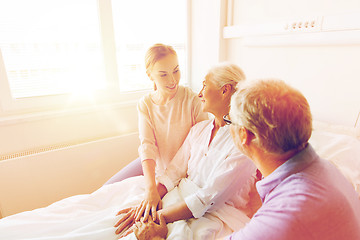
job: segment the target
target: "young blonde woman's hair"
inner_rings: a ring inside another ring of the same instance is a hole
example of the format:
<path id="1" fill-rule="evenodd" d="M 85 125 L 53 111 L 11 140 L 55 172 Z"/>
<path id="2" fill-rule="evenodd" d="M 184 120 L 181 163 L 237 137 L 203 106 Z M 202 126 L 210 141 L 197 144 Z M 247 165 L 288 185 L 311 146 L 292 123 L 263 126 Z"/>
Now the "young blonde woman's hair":
<path id="1" fill-rule="evenodd" d="M 233 93 L 234 92 L 235 92 L 237 88 L 237 84 L 241 81 L 245 80 L 246 77 L 244 73 L 241 68 L 234 64 L 226 62 L 223 62 L 219 64 L 212 67 L 208 72 L 207 77 L 210 79 L 220 88 L 226 85 L 231 85 Z"/>
<path id="2" fill-rule="evenodd" d="M 230 115 L 233 123 L 238 125 L 243 126 L 255 135 L 255 143 L 264 150 L 268 152 L 281 154 L 294 149 L 300 149 L 306 145 L 312 133 L 312 117 L 309 104 L 305 97 L 297 90 L 280 80 L 269 79 L 265 80 L 252 81 L 241 88 L 232 97 Z"/>
<path id="3" fill-rule="evenodd" d="M 145 66 L 147 75 L 150 75 L 151 72 L 155 63 L 170 54 L 177 56 L 177 54 L 175 50 L 174 50 L 172 46 L 167 45 L 159 43 L 158 43 L 156 44 L 155 44 L 148 49 L 145 55 Z M 154 82 L 154 90 L 156 90 L 156 86 Z"/>

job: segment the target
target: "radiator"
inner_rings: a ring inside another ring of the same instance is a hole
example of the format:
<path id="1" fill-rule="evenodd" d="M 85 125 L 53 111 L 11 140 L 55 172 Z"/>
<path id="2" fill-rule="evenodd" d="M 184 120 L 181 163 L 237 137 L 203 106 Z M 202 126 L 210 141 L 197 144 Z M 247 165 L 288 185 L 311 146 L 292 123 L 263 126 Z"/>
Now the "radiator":
<path id="1" fill-rule="evenodd" d="M 3 217 L 24 211 L 46 206 L 54 202 L 69 196 L 80 194 L 90 193 L 102 186 L 110 177 L 138 156 L 137 150 L 139 145 L 138 132 L 126 135 L 111 137 L 88 142 L 69 145 L 61 145 L 55 146 L 2 156 L 3 160 L 0 163 L 0 213 Z"/>

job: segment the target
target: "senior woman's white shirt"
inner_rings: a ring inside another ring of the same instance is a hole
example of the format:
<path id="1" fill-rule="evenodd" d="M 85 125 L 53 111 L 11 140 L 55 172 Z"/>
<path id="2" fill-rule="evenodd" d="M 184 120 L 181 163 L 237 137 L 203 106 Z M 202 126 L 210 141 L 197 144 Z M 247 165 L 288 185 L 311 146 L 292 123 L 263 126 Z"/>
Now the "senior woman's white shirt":
<path id="1" fill-rule="evenodd" d="M 211 212 L 216 210 L 226 203 L 235 207 L 243 208 L 246 204 L 248 199 L 248 193 L 253 184 L 256 168 L 252 162 L 236 148 L 232 140 L 228 126 L 226 125 L 220 128 L 209 146 L 209 144 L 214 120 L 208 120 L 198 123 L 192 127 L 185 141 L 173 159 L 163 175 L 157 177 L 157 181 L 164 185 L 169 191 L 175 187 L 183 178 L 188 178 L 200 188 L 195 192 L 185 198 L 185 202 L 195 218 L 199 218 L 207 212 Z"/>

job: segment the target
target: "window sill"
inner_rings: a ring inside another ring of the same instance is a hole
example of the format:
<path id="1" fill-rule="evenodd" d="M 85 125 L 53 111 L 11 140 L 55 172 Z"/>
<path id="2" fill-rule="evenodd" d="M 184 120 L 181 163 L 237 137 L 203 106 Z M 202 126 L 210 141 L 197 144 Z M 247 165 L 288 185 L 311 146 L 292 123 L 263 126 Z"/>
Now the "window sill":
<path id="1" fill-rule="evenodd" d="M 143 96 L 147 94 L 151 90 L 145 90 L 141 91 L 123 93 L 118 96 L 114 98 L 102 99 L 96 102 L 90 101 L 86 101 L 78 102 L 74 104 L 60 107 L 60 106 L 49 108 L 41 109 L 41 108 L 30 110 L 0 111 L 0 126 L 12 125 L 20 123 L 29 122 L 47 119 L 52 119 L 65 116 L 70 116 L 96 112 L 103 111 L 109 111 L 109 110 L 125 108 L 131 106 L 136 107 L 139 99 Z"/>

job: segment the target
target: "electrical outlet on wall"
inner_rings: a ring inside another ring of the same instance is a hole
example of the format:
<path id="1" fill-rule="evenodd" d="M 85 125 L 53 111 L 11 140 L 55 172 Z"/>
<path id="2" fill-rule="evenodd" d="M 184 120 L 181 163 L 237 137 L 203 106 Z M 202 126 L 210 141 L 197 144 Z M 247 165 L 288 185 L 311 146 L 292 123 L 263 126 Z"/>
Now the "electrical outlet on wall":
<path id="1" fill-rule="evenodd" d="M 228 26 L 224 27 L 223 36 L 225 39 L 230 38 L 244 38 L 243 45 L 250 46 L 286 46 L 297 45 L 297 46 L 326 44 L 327 45 L 339 45 L 360 44 L 360 12 L 356 12 L 352 14 L 347 14 L 329 15 L 304 17 L 272 22 L 267 22 L 252 24 L 245 23 L 243 24 Z M 303 33 L 314 33 L 312 34 L 301 34 Z"/>
<path id="2" fill-rule="evenodd" d="M 290 21 L 285 24 L 284 29 L 287 32 L 292 33 L 290 32 L 296 33 L 315 32 L 320 32 L 323 20 L 323 17 L 312 17 L 314 18 L 309 18 L 299 19 L 294 21 Z"/>

